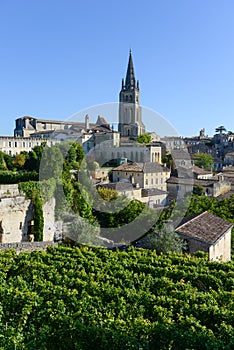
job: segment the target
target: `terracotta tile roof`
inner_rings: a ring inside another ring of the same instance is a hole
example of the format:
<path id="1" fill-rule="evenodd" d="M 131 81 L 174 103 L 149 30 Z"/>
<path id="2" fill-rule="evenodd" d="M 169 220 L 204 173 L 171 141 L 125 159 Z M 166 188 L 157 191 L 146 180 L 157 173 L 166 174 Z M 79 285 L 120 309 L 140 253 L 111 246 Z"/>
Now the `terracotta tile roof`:
<path id="1" fill-rule="evenodd" d="M 210 170 L 204 170 L 204 169 L 194 165 L 193 167 L 193 171 L 195 174 L 204 175 L 208 175 L 212 173 Z"/>
<path id="2" fill-rule="evenodd" d="M 231 223 L 225 220 L 206 211 L 192 218 L 186 222 L 181 224 L 177 227 L 175 231 L 179 234 L 210 244 L 214 244 L 218 240 L 220 239 L 225 232 L 233 226 Z"/>
<path id="3" fill-rule="evenodd" d="M 160 163 L 154 162 L 137 163 L 133 162 L 135 163 L 126 163 L 119 166 L 113 169 L 115 171 L 121 171 L 138 172 L 149 173 L 166 172 L 170 172 L 170 170 L 166 167 L 162 166 Z"/>

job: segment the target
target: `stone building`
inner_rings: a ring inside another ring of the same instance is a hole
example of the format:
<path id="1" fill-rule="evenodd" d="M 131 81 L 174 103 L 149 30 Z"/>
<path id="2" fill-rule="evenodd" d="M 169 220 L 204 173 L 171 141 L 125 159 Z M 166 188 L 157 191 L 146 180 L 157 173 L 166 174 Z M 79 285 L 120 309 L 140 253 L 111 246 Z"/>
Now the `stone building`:
<path id="1" fill-rule="evenodd" d="M 146 162 L 144 163 L 135 163 L 123 164 L 113 169 L 113 182 L 127 181 L 133 184 L 139 184 L 139 187 L 145 189 L 155 188 L 166 192 L 167 188 L 166 182 L 170 175 L 170 170 L 166 167 L 158 163 L 154 162 Z"/>
<path id="2" fill-rule="evenodd" d="M 197 171 L 198 167 L 194 167 L 188 172 L 184 172 L 181 170 L 178 176 L 172 175 L 167 181 L 167 190 L 169 193 L 169 200 L 170 202 L 176 199 L 178 200 L 185 197 L 187 195 L 192 193 L 194 189 L 198 187 L 203 189 L 204 195 L 212 197 L 218 197 L 223 194 L 228 193 L 231 189 L 231 182 L 227 179 L 221 174 L 213 176 L 212 174 L 201 171 Z"/>
<path id="3" fill-rule="evenodd" d="M 24 151 L 28 152 L 32 150 L 32 148 L 36 146 L 40 146 L 42 143 L 46 143 L 49 146 L 53 145 L 59 142 L 59 140 L 53 139 L 47 139 L 37 138 L 37 139 L 30 137 L 25 138 L 21 137 L 1 136 L 0 139 L 0 151 L 1 151 L 12 156 L 19 154 L 19 153 Z"/>
<path id="4" fill-rule="evenodd" d="M 79 128 L 85 128 L 85 123 L 80 122 L 68 121 L 64 121 L 50 120 L 40 119 L 29 116 L 26 116 L 16 119 L 15 123 L 16 123 L 14 131 L 14 136 L 17 137 L 30 137 L 32 134 L 42 132 L 49 132 L 67 130 L 74 127 Z"/>
<path id="5" fill-rule="evenodd" d="M 140 105 L 140 100 L 139 81 L 136 81 L 135 76 L 131 50 L 130 50 L 128 66 L 125 80 L 126 81 L 122 80 L 122 88 L 119 94 L 119 121 L 118 130 L 122 137 L 127 136 L 127 137 L 132 136 L 136 137 L 140 135 L 145 132 L 145 127 L 142 121 L 142 113 Z"/>
<path id="6" fill-rule="evenodd" d="M 4 243 L 25 242 L 33 240 L 34 213 L 33 206 L 31 200 L 25 198 L 24 194 L 19 192 L 17 183 L 12 185 L 0 185 L 0 243 Z M 43 235 L 43 241 L 53 241 L 55 228 L 54 227 L 54 217 L 55 201 L 53 197 L 51 200 L 43 205 L 44 228 Z"/>
<path id="7" fill-rule="evenodd" d="M 188 248 L 188 253 L 193 254 L 197 251 L 203 251 L 209 254 L 209 260 L 214 261 L 227 261 L 231 260 L 231 232 L 233 225 L 229 222 L 222 219 L 212 214 L 207 212 L 202 212 L 204 213 L 185 219 L 175 230 L 179 235 L 182 238 L 187 242 Z"/>

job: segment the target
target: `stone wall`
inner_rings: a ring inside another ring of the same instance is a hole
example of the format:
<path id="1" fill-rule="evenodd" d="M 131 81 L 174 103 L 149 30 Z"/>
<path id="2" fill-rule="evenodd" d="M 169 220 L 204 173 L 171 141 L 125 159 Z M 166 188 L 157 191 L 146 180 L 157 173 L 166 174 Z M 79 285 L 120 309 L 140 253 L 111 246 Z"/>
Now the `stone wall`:
<path id="1" fill-rule="evenodd" d="M 18 185 L 1 185 L 0 188 L 0 243 L 8 243 L 19 242 L 28 240 L 28 236 L 30 224 L 32 224 L 33 216 L 33 206 L 30 200 L 26 200 L 24 195 L 19 193 L 18 189 Z"/>
<path id="2" fill-rule="evenodd" d="M 37 250 L 46 250 L 48 246 L 52 246 L 56 247 L 58 244 L 59 243 L 47 242 L 21 242 L 19 243 L 10 243 L 0 244 L 0 251 L 3 251 L 9 249 L 16 249 L 17 254 L 19 254 L 21 252 L 29 252 Z"/>
<path id="3" fill-rule="evenodd" d="M 5 243 L 26 242 L 33 239 L 32 231 L 34 223 L 34 215 L 33 204 L 30 200 L 26 199 L 24 194 L 19 193 L 17 183 L 12 185 L 0 185 L 0 243 Z M 54 217 L 55 203 L 55 199 L 51 198 L 48 202 L 43 205 L 44 226 L 43 235 L 43 240 L 54 242 L 55 226 Z"/>
<path id="4" fill-rule="evenodd" d="M 209 247 L 209 260 L 220 261 L 230 261 L 231 259 L 231 229 L 229 229 L 221 238 L 220 240 L 219 240 L 213 245 Z"/>

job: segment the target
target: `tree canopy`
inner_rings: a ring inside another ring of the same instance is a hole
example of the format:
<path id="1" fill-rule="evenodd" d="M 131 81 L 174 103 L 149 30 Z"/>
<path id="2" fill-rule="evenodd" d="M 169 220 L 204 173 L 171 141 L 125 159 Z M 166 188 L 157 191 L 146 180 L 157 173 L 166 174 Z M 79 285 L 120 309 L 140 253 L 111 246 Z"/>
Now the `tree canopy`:
<path id="1" fill-rule="evenodd" d="M 221 134 L 227 131 L 225 127 L 224 126 L 220 126 L 216 128 L 215 131 L 216 133 L 220 133 Z"/>
<path id="2" fill-rule="evenodd" d="M 207 169 L 211 169 L 213 165 L 214 161 L 214 159 L 212 155 L 207 153 L 196 153 L 194 157 L 194 161 L 195 165 L 196 165 L 202 168 Z"/>
<path id="3" fill-rule="evenodd" d="M 151 135 L 149 133 L 145 133 L 137 137 L 136 141 L 139 143 L 143 144 L 147 144 L 151 142 L 152 140 Z"/>

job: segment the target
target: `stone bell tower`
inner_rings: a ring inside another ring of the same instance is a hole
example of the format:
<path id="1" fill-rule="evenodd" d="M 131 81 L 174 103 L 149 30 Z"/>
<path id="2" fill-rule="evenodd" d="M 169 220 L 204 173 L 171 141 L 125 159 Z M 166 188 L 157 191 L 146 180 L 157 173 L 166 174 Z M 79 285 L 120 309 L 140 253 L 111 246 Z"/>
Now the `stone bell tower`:
<path id="1" fill-rule="evenodd" d="M 119 94 L 119 119 L 118 130 L 122 137 L 131 136 L 136 137 L 140 135 L 145 132 L 145 127 L 142 121 L 142 115 L 141 111 L 140 102 L 139 81 L 136 81 L 134 71 L 132 56 L 131 50 L 130 49 L 128 65 L 125 81 L 122 78 L 122 88 Z"/>

